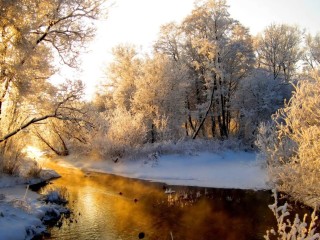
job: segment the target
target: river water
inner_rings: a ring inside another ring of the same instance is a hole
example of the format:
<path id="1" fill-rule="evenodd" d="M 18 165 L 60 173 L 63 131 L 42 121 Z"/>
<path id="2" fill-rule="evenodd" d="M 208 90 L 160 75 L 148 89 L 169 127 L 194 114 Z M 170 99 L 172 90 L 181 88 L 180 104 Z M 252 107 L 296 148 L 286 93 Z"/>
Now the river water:
<path id="1" fill-rule="evenodd" d="M 54 181 L 45 187 L 66 187 L 69 194 L 69 207 L 72 211 L 71 217 L 63 219 L 59 225 L 50 228 L 51 236 L 46 239 L 108 239 L 112 240 L 123 239 L 160 239 L 207 240 L 213 239 L 222 240 L 235 239 L 239 240 L 262 239 L 266 231 L 276 224 L 272 213 L 268 207 L 273 201 L 270 191 L 257 191 L 226 189 L 211 189 L 191 187 L 165 186 L 164 184 L 125 178 L 107 174 L 93 173 L 86 173 L 79 170 L 62 168 L 56 165 L 49 166 L 55 170 L 63 177 Z M 171 188 L 175 193 L 165 194 L 165 188 Z"/>

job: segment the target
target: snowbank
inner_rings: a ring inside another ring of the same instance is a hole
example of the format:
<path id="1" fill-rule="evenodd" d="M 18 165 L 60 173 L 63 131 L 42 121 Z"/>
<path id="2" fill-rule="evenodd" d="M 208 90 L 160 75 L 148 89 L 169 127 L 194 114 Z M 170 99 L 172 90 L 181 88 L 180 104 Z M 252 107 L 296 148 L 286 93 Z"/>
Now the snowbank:
<path id="1" fill-rule="evenodd" d="M 46 181 L 59 176 L 57 173 L 51 170 L 43 170 L 41 173 L 41 178 L 37 179 L 27 179 L 5 175 L 0 175 L 0 240 L 31 239 L 45 232 L 46 228 L 43 222 L 49 218 L 58 218 L 62 212 L 66 212 L 66 209 L 60 206 L 53 204 L 45 204 L 38 199 L 40 199 L 40 195 L 27 189 L 27 184 L 39 183 L 41 181 Z"/>
<path id="2" fill-rule="evenodd" d="M 204 152 L 190 154 L 170 154 L 158 156 L 157 154 L 153 154 L 144 159 L 128 161 L 88 161 L 88 159 L 74 159 L 68 158 L 58 160 L 58 163 L 66 167 L 74 167 L 89 171 L 95 171 L 119 175 L 127 177 L 136 178 L 166 183 L 170 185 L 180 185 L 225 188 L 252 189 L 268 189 L 267 182 L 268 179 L 266 169 L 263 168 L 261 163 L 256 160 L 256 153 L 252 152 L 238 151 L 221 151 L 220 153 Z"/>
<path id="3" fill-rule="evenodd" d="M 26 190 L 25 186 L 21 185 L 8 188 L 1 188 L 0 191 L 2 195 L 2 199 L 0 202 L 0 239 L 32 239 L 33 236 L 40 234 L 46 230 L 40 219 L 38 214 L 44 215 L 37 205 L 38 194 L 31 192 L 27 191 L 27 195 L 24 199 L 24 197 Z"/>

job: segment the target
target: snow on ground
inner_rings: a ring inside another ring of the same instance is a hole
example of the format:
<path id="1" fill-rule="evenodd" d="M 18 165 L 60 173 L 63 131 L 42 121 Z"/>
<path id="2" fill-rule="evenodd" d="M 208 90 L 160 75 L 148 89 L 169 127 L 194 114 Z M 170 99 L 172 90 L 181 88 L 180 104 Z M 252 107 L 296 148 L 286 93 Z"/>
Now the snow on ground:
<path id="1" fill-rule="evenodd" d="M 136 178 L 160 182 L 164 182 L 170 185 L 183 185 L 222 188 L 255 189 L 268 189 L 267 181 L 268 179 L 266 169 L 262 167 L 262 163 L 256 160 L 256 153 L 252 152 L 238 151 L 233 151 L 229 150 L 218 153 L 206 152 L 202 152 L 190 154 L 172 154 L 159 156 L 154 155 L 142 160 L 125 161 L 121 160 L 115 163 L 111 161 L 88 161 L 88 159 L 75 159 L 69 158 L 63 159 L 59 159 L 58 163 L 66 167 L 75 167 L 90 171 L 95 171 L 114 174 L 126 177 Z"/>
<path id="2" fill-rule="evenodd" d="M 36 184 L 41 182 L 50 180 L 51 179 L 60 177 L 60 175 L 56 172 L 53 170 L 47 169 L 43 169 L 40 174 L 39 178 L 26 178 L 15 176 L 11 176 L 4 174 L 1 175 L 1 172 L 0 175 L 0 189 L 5 188 L 6 188 L 18 185 L 27 185 Z M 1 194 L 1 190 L 0 192 Z"/>
<path id="3" fill-rule="evenodd" d="M 0 231 L 0 239 L 31 239 L 35 235 L 40 233 L 46 230 L 41 221 L 35 212 L 37 200 L 36 200 L 40 195 L 27 191 L 27 196 L 24 198 L 26 191 L 26 187 L 23 185 L 18 185 L 0 189 Z"/>
<path id="4" fill-rule="evenodd" d="M 27 179 L 5 175 L 5 174 L 0 175 L 0 240 L 10 240 L 31 239 L 47 230 L 42 221 L 47 218 L 51 213 L 58 214 L 63 211 L 65 211 L 65 209 L 59 206 L 51 204 L 45 204 L 39 200 L 40 195 L 27 189 L 27 184 L 36 183 L 58 177 L 58 174 L 51 170 L 44 170 L 40 174 L 41 178 L 35 179 Z"/>

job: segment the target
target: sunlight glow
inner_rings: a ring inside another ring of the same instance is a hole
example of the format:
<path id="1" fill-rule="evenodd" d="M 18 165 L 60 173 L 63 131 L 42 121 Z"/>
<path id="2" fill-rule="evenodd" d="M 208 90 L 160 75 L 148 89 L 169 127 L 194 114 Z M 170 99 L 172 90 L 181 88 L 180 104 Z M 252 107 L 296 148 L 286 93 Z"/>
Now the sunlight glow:
<path id="1" fill-rule="evenodd" d="M 89 101 L 93 96 L 101 81 L 106 78 L 105 73 L 106 66 L 111 62 L 113 58 L 111 49 L 121 43 L 129 43 L 140 47 L 141 52 L 150 53 L 153 44 L 157 38 L 161 25 L 174 21 L 179 22 L 193 10 L 195 0 L 163 0 L 159 1 L 139 0 L 133 1 L 121 0 L 117 0 L 115 4 L 110 8 L 107 20 L 101 21 L 97 24 L 98 30 L 96 37 L 89 47 L 89 52 L 82 55 L 82 71 L 79 77 L 86 83 L 86 97 Z M 315 33 L 319 31 L 318 23 L 320 18 L 317 12 L 320 5 L 320 1 L 312 0 L 291 0 L 289 5 L 287 0 L 271 0 L 267 1 L 261 0 L 227 0 L 227 3 L 230 7 L 230 13 L 232 17 L 238 20 L 243 24 L 250 29 L 251 34 L 255 35 L 272 23 L 280 23 L 297 24 L 311 33 Z M 63 72 L 62 76 L 66 76 Z"/>
<path id="2" fill-rule="evenodd" d="M 25 153 L 27 157 L 31 158 L 37 161 L 39 161 L 39 160 L 44 154 L 44 152 L 38 148 L 34 146 L 28 146 L 23 149 L 23 153 Z"/>

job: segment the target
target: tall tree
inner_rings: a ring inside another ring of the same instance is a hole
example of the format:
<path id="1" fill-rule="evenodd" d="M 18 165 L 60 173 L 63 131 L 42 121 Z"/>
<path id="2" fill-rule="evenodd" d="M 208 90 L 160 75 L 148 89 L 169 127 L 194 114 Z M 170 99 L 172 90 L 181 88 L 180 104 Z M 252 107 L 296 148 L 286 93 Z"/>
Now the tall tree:
<path id="1" fill-rule="evenodd" d="M 205 122 L 210 117 L 212 136 L 218 135 L 223 138 L 229 136 L 231 117 L 230 98 L 237 86 L 238 81 L 245 77 L 249 71 L 253 62 L 252 41 L 247 29 L 229 16 L 228 7 L 225 0 L 210 0 L 208 1 L 200 2 L 189 16 L 182 22 L 182 29 L 186 39 L 183 45 L 183 51 L 184 59 L 194 77 L 194 93 L 196 101 L 194 110 L 198 112 L 198 119 L 193 138 L 197 137 L 201 129 L 205 135 Z M 218 125 L 219 133 L 214 132 Z"/>
<path id="2" fill-rule="evenodd" d="M 114 104 L 118 107 L 126 109 L 128 112 L 132 107 L 132 102 L 136 89 L 136 82 L 140 75 L 141 61 L 138 57 L 138 55 L 134 47 L 129 45 L 117 45 L 113 50 L 114 61 L 110 65 L 108 71 L 108 81 L 110 81 L 109 87 L 112 87 L 112 96 Z"/>
<path id="3" fill-rule="evenodd" d="M 306 37 L 305 45 L 304 60 L 306 64 L 307 69 L 316 70 L 320 65 L 320 33 L 319 33 L 314 36 L 313 36 L 309 34 Z"/>
<path id="4" fill-rule="evenodd" d="M 42 1 L 38 0 L 34 1 L 25 0 L 19 1 L 15 0 L 11 1 L 3 1 L 0 2 L 1 10 L 0 30 L 1 40 L 0 44 L 1 60 L 1 86 L 0 103 L 2 104 L 12 85 L 27 85 L 34 81 L 38 82 L 47 78 L 52 74 L 52 70 L 46 70 L 52 61 L 52 55 L 50 51 L 59 56 L 62 62 L 71 66 L 75 66 L 77 57 L 81 48 L 85 42 L 92 38 L 94 31 L 94 27 L 89 21 L 98 17 L 102 0 L 50 0 Z M 38 72 L 29 73 L 30 68 L 34 70 L 39 69 Z M 27 79 L 24 75 L 29 74 Z"/>
<path id="5" fill-rule="evenodd" d="M 84 43 L 92 38 L 95 28 L 90 21 L 99 17 L 102 0 L 47 0 L 43 1 L 17 0 L 8 1 L 0 0 L 0 7 L 0 90 L 0 104 L 1 142 L 7 143 L 7 141 L 33 124 L 53 117 L 65 120 L 71 118 L 70 105 L 74 97 L 63 95 L 67 98 L 61 98 L 59 91 L 46 80 L 55 72 L 53 64 L 55 55 L 59 57 L 62 63 L 75 67 L 78 54 Z M 53 100 L 48 103 L 48 99 Z"/>
<path id="6" fill-rule="evenodd" d="M 182 136 L 181 131 L 185 116 L 184 105 L 185 93 L 185 89 L 187 85 L 184 81 L 186 80 L 184 70 L 174 61 L 169 59 L 166 55 L 160 54 L 155 54 L 155 56 L 151 58 L 147 58 L 142 66 L 142 73 L 137 82 L 137 90 L 134 96 L 133 107 L 134 105 L 133 111 L 137 113 L 142 113 L 145 119 L 145 125 L 149 127 L 149 135 L 148 140 L 154 142 L 157 140 L 161 140 L 168 139 L 173 137 L 178 138 Z"/>
<path id="7" fill-rule="evenodd" d="M 301 40 L 302 34 L 298 27 L 284 24 L 272 24 L 266 28 L 261 35 L 258 36 L 257 45 L 258 62 L 259 66 L 267 69 L 273 74 L 273 78 L 276 79 L 282 77 L 288 82 L 292 77 L 295 73 L 297 66 L 298 61 L 301 60 L 302 54 L 300 47 Z"/>

